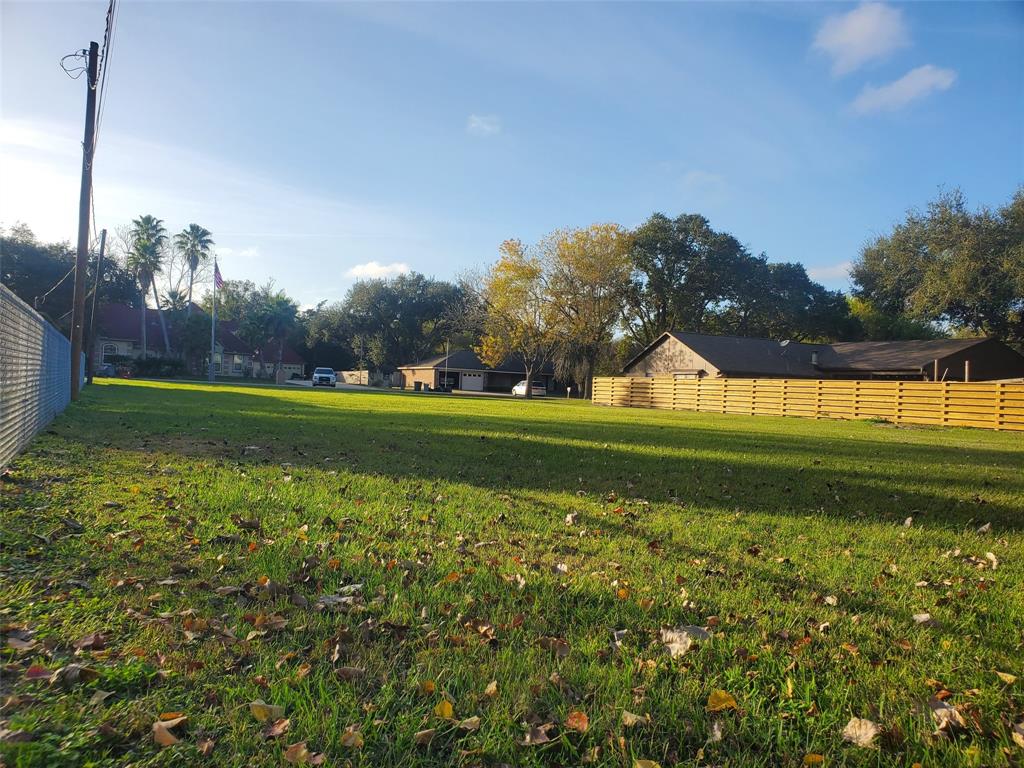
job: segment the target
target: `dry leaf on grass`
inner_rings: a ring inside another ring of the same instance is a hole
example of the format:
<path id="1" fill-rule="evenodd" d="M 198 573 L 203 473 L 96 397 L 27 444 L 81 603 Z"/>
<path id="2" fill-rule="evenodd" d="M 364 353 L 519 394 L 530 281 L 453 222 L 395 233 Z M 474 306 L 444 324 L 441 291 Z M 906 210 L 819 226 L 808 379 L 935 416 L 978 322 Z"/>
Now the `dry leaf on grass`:
<path id="1" fill-rule="evenodd" d="M 361 734 L 357 729 L 355 725 L 350 725 L 345 730 L 340 737 L 340 741 L 343 747 L 360 749 L 364 744 L 364 739 Z"/>
<path id="2" fill-rule="evenodd" d="M 325 756 L 321 753 L 314 753 L 307 749 L 306 742 L 299 742 L 290 745 L 285 749 L 282 755 L 283 759 L 288 763 L 294 765 L 310 765 L 317 766 L 322 765 L 325 761 Z"/>
<path id="3" fill-rule="evenodd" d="M 711 712 L 719 712 L 732 709 L 737 709 L 737 703 L 734 697 L 726 691 L 719 689 L 715 689 L 709 696 L 706 709 Z"/>
<path id="4" fill-rule="evenodd" d="M 172 746 L 180 741 L 171 731 L 188 720 L 187 716 L 181 716 L 170 719 L 160 719 L 153 723 L 152 730 L 154 741 L 162 747 Z"/>
<path id="5" fill-rule="evenodd" d="M 936 697 L 932 697 L 929 702 L 933 717 L 937 725 L 935 735 L 942 735 L 950 737 L 963 733 L 967 728 L 967 723 L 957 708 Z"/>
<path id="6" fill-rule="evenodd" d="M 484 695 L 490 698 L 496 697 L 498 693 L 498 688 L 496 680 L 492 680 L 484 689 Z"/>
<path id="7" fill-rule="evenodd" d="M 807 766 L 820 765 L 824 763 L 824 755 L 817 753 L 809 753 L 804 756 L 802 763 L 803 766 Z"/>
<path id="8" fill-rule="evenodd" d="M 341 680 L 346 681 L 352 681 L 360 678 L 365 675 L 365 669 L 348 666 L 337 667 L 335 671 L 336 676 Z"/>
<path id="9" fill-rule="evenodd" d="M 633 768 L 660 768 L 660 764 L 652 760 L 646 759 L 635 759 L 633 763 Z"/>
<path id="10" fill-rule="evenodd" d="M 263 732 L 264 737 L 269 739 L 282 737 L 290 729 L 290 720 L 285 718 L 279 718 L 268 724 Z"/>
<path id="11" fill-rule="evenodd" d="M 451 719 L 453 716 L 453 705 L 447 699 L 443 699 L 436 704 L 433 711 L 436 716 L 445 719 Z"/>
<path id="12" fill-rule="evenodd" d="M 436 729 L 425 729 L 414 734 L 414 743 L 419 746 L 428 746 L 436 734 Z"/>
<path id="13" fill-rule="evenodd" d="M 584 734 L 589 728 L 589 718 L 585 713 L 579 710 L 572 710 L 566 718 L 565 723 L 565 727 L 570 730 L 576 731 Z"/>
<path id="14" fill-rule="evenodd" d="M 842 732 L 843 739 L 860 747 L 870 747 L 880 731 L 877 724 L 867 719 L 852 717 Z"/>
<path id="15" fill-rule="evenodd" d="M 249 703 L 250 712 L 258 721 L 263 722 L 270 720 L 276 720 L 282 718 L 284 714 L 284 707 L 276 705 L 268 704 L 258 699 Z"/>
<path id="16" fill-rule="evenodd" d="M 530 727 L 526 732 L 523 737 L 518 743 L 523 746 L 534 746 L 550 742 L 551 738 L 549 732 L 554 728 L 554 724 L 550 722 Z"/>
<path id="17" fill-rule="evenodd" d="M 1000 680 L 1009 685 L 1011 685 L 1016 682 L 1017 678 L 1016 676 L 1009 673 L 999 671 L 995 671 L 995 673 L 999 678 Z"/>
<path id="18" fill-rule="evenodd" d="M 650 721 L 650 715 L 648 714 L 641 716 L 631 712 L 624 710 L 621 717 L 622 725 L 628 728 L 648 724 Z"/>
<path id="19" fill-rule="evenodd" d="M 481 724 L 481 720 L 479 716 L 474 716 L 460 721 L 457 725 L 458 728 L 465 731 L 475 731 L 479 729 Z"/>
<path id="20" fill-rule="evenodd" d="M 1015 744 L 1024 749 L 1024 719 L 1012 725 L 1011 730 L 1011 735 Z"/>
<path id="21" fill-rule="evenodd" d="M 673 659 L 686 654 L 695 642 L 705 642 L 711 639 L 711 634 L 701 627 L 687 625 L 674 628 L 660 628 L 659 637 Z"/>

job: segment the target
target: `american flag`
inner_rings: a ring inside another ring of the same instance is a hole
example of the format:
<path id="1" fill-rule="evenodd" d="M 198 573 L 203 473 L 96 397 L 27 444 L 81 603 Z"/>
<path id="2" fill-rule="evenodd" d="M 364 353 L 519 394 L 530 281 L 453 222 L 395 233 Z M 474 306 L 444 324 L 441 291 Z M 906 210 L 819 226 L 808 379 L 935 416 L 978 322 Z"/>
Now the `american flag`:
<path id="1" fill-rule="evenodd" d="M 214 278 L 215 288 L 219 290 L 223 287 L 224 281 L 222 277 L 218 265 L 215 259 L 215 263 Z"/>

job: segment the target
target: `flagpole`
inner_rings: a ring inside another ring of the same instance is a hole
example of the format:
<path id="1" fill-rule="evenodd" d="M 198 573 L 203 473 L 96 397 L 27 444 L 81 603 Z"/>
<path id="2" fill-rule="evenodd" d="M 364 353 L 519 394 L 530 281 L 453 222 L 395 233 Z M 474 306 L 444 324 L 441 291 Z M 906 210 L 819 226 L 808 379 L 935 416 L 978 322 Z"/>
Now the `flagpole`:
<path id="1" fill-rule="evenodd" d="M 217 263 L 215 258 L 213 277 L 213 292 L 211 328 L 211 340 L 209 364 L 208 379 L 210 383 L 214 383 L 215 379 L 215 365 L 214 361 L 215 353 L 215 333 L 217 314 Z"/>

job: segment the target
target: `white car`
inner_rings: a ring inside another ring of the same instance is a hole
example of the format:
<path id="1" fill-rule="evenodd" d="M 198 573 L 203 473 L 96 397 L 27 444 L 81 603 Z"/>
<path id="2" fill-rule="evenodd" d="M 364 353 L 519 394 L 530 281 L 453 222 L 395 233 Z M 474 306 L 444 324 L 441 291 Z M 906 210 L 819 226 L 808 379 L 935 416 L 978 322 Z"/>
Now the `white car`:
<path id="1" fill-rule="evenodd" d="M 527 380 L 522 380 L 513 387 L 512 391 L 513 397 L 526 397 L 527 391 Z M 533 381 L 531 389 L 531 393 L 534 397 L 546 395 L 547 391 L 544 383 L 540 381 Z"/>
<path id="2" fill-rule="evenodd" d="M 325 386 L 336 387 L 337 381 L 337 375 L 333 369 L 324 367 L 317 367 L 314 371 L 312 377 L 312 387 Z"/>

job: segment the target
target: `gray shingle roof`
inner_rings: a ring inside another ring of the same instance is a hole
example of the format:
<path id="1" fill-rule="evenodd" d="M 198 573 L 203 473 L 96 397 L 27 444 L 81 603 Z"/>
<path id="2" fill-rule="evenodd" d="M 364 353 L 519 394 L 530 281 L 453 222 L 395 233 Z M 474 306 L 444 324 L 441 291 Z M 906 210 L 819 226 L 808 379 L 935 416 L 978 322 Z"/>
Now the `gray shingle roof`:
<path id="1" fill-rule="evenodd" d="M 464 349 L 452 351 L 447 356 L 443 354 L 414 363 L 400 366 L 400 369 L 445 368 L 447 359 L 447 367 L 453 369 L 494 371 L 521 374 L 525 374 L 525 366 L 520 358 L 512 356 L 503 361 L 499 366 L 493 368 L 484 364 L 472 350 Z M 534 373 L 541 375 L 553 375 L 553 366 L 549 363 Z"/>
<path id="2" fill-rule="evenodd" d="M 626 369 L 670 336 L 683 343 L 726 375 L 758 375 L 788 377 L 818 377 L 823 371 L 904 372 L 917 372 L 934 361 L 987 341 L 983 338 L 862 342 L 819 343 L 781 342 L 769 339 L 670 331 L 658 339 L 626 364 Z M 817 365 L 812 363 L 812 353 L 817 353 Z"/>

